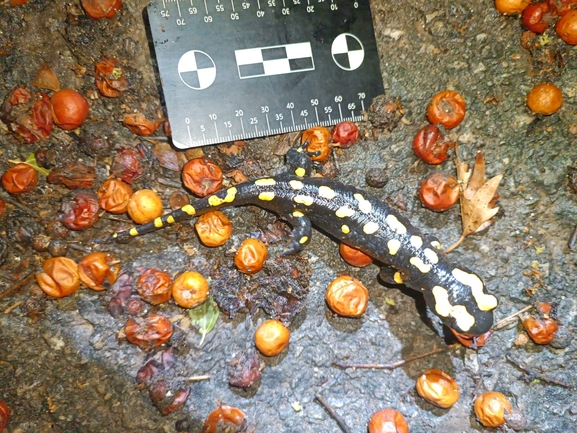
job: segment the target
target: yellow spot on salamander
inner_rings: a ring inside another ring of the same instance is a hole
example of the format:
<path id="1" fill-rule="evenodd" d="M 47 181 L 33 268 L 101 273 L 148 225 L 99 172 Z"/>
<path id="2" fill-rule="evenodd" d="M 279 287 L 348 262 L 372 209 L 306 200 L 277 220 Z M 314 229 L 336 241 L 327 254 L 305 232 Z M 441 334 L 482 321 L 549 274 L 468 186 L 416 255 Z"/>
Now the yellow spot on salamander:
<path id="1" fill-rule="evenodd" d="M 275 195 L 275 193 L 271 191 L 267 191 L 265 192 L 261 192 L 258 196 L 259 200 L 266 201 L 270 201 L 274 199 Z"/>
<path id="2" fill-rule="evenodd" d="M 347 205 L 340 207 L 335 213 L 336 217 L 342 218 L 349 217 L 355 214 L 355 211 L 352 209 Z"/>
<path id="3" fill-rule="evenodd" d="M 497 300 L 495 296 L 483 292 L 484 285 L 481 279 L 476 274 L 469 273 L 455 267 L 452 272 L 453 276 L 460 282 L 471 287 L 471 291 L 479 309 L 482 311 L 489 311 L 497 307 Z"/>
<path id="4" fill-rule="evenodd" d="M 303 168 L 298 168 L 295 170 L 295 174 L 299 177 L 304 177 L 306 173 L 306 170 Z"/>
<path id="5" fill-rule="evenodd" d="M 370 201 L 366 200 L 360 193 L 356 193 L 355 195 L 354 193 L 354 198 L 357 200 L 359 209 L 364 213 L 367 214 L 371 213 L 372 209 L 372 205 L 371 205 Z"/>
<path id="6" fill-rule="evenodd" d="M 154 225 L 156 228 L 160 228 L 163 227 L 163 223 L 161 218 L 159 217 L 154 219 Z"/>
<path id="7" fill-rule="evenodd" d="M 308 236 L 304 236 L 300 238 L 299 243 L 302 244 L 306 243 L 308 240 Z"/>
<path id="8" fill-rule="evenodd" d="M 346 234 L 350 233 L 350 229 L 348 225 L 342 225 L 341 230 L 344 234 Z"/>
<path id="9" fill-rule="evenodd" d="M 129 231 L 130 236 L 138 236 L 139 233 L 138 232 L 137 228 L 131 228 Z"/>
<path id="10" fill-rule="evenodd" d="M 387 245 L 389 252 L 390 255 L 396 255 L 401 246 L 401 242 L 399 240 L 395 239 L 392 239 L 387 242 Z"/>
<path id="11" fill-rule="evenodd" d="M 367 223 L 363 226 L 363 229 L 364 233 L 368 234 L 372 234 L 378 231 L 379 229 L 379 227 L 377 223 L 372 221 Z"/>
<path id="12" fill-rule="evenodd" d="M 196 210 L 195 209 L 192 205 L 188 204 L 181 208 L 181 210 L 190 216 L 194 216 L 196 214 Z"/>
<path id="13" fill-rule="evenodd" d="M 304 216 L 305 215 L 301 212 L 299 211 L 295 211 L 292 213 L 293 217 L 295 217 L 299 218 Z"/>
<path id="14" fill-rule="evenodd" d="M 402 235 L 406 233 L 407 231 L 406 227 L 399 221 L 397 217 L 391 214 L 389 214 L 385 219 L 390 228 L 395 232 Z"/>
<path id="15" fill-rule="evenodd" d="M 395 272 L 395 273 L 393 277 L 394 281 L 398 284 L 400 284 L 404 283 L 404 281 L 400 272 Z"/>
<path id="16" fill-rule="evenodd" d="M 325 198 L 329 200 L 333 199 L 336 195 L 335 191 L 331 188 L 327 186 L 320 186 L 318 190 L 318 192 L 319 196 Z"/>
<path id="17" fill-rule="evenodd" d="M 302 195 L 297 195 L 294 197 L 294 201 L 297 203 L 302 204 L 306 206 L 311 206 L 314 202 L 314 198 L 310 196 Z"/>
<path id="18" fill-rule="evenodd" d="M 271 178 L 263 178 L 255 181 L 254 184 L 258 186 L 273 186 L 276 184 L 276 180 L 275 180 Z"/>
<path id="19" fill-rule="evenodd" d="M 443 317 L 447 317 L 450 316 L 454 318 L 458 327 L 465 332 L 469 330 L 475 323 L 475 319 L 467 310 L 465 306 L 459 305 L 451 305 L 448 292 L 444 287 L 436 286 L 432 289 L 432 293 L 435 299 L 435 309 L 438 314 Z"/>
<path id="20" fill-rule="evenodd" d="M 295 190 L 301 190 L 304 186 L 303 182 L 296 180 L 291 180 L 289 183 L 292 189 Z"/>
<path id="21" fill-rule="evenodd" d="M 412 257 L 409 261 L 412 265 L 416 267 L 420 272 L 424 274 L 429 272 L 430 271 L 432 266 L 429 264 L 425 264 L 420 258 L 416 257 Z"/>
<path id="22" fill-rule="evenodd" d="M 422 247 L 423 243 L 423 241 L 421 237 L 414 235 L 410 237 L 410 242 L 413 247 L 417 249 L 419 249 Z"/>
<path id="23" fill-rule="evenodd" d="M 439 242 L 435 240 L 431 242 L 431 246 L 432 246 L 437 249 L 439 250 L 441 249 L 441 245 L 440 242 Z"/>
<path id="24" fill-rule="evenodd" d="M 171 215 L 167 217 L 167 223 L 172 224 L 175 222 L 175 218 Z"/>
<path id="25" fill-rule="evenodd" d="M 428 248 L 425 248 L 424 251 L 425 256 L 429 261 L 429 262 L 433 264 L 437 264 L 439 260 L 439 258 L 436 252 Z"/>
<path id="26" fill-rule="evenodd" d="M 225 197 L 221 199 L 217 195 L 213 195 L 209 197 L 208 201 L 211 206 L 218 206 L 224 203 L 230 203 L 234 201 L 237 191 L 238 190 L 234 187 L 228 188 L 228 189 Z"/>

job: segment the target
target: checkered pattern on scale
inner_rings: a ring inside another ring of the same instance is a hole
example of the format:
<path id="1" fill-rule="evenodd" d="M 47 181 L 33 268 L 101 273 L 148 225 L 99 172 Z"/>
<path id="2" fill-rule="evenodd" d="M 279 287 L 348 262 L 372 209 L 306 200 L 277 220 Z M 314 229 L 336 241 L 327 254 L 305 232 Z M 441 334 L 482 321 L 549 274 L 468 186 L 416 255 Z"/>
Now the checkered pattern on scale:
<path id="1" fill-rule="evenodd" d="M 315 70 L 311 46 L 309 42 L 284 45 L 236 50 L 235 54 L 240 79 L 264 76 L 269 76 L 285 74 L 304 71 Z"/>

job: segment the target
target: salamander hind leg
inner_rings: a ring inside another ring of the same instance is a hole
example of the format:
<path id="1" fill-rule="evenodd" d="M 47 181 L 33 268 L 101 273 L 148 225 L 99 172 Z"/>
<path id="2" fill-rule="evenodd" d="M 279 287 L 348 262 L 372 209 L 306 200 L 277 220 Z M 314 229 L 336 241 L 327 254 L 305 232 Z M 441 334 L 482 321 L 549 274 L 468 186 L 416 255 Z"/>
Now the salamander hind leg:
<path id="1" fill-rule="evenodd" d="M 283 255 L 288 255 L 295 254 L 303 250 L 306 245 L 310 242 L 312 235 L 311 220 L 301 212 L 296 210 L 291 214 L 285 216 L 286 220 L 293 226 L 292 239 L 291 243 L 283 253 Z"/>

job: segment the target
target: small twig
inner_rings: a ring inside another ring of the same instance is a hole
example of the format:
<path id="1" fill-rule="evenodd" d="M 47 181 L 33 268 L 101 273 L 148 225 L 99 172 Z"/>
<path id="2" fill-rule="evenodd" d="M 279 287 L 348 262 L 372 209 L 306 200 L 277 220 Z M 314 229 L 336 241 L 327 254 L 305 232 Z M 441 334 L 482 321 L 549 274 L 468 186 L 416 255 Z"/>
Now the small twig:
<path id="1" fill-rule="evenodd" d="M 7 308 L 2 312 L 5 314 L 9 314 L 14 310 L 24 303 L 24 301 L 20 300 L 22 301 L 19 301 Z"/>
<path id="2" fill-rule="evenodd" d="M 92 253 L 92 250 L 89 249 L 75 244 L 68 244 L 69 248 L 74 249 L 79 251 L 84 252 L 88 254 Z"/>
<path id="3" fill-rule="evenodd" d="M 5 291 L 0 294 L 0 300 L 4 298 L 14 292 L 27 285 L 34 277 L 34 272 L 36 271 L 32 271 L 29 273 L 24 277 L 19 280 L 9 288 Z"/>
<path id="4" fill-rule="evenodd" d="M 337 423 L 343 432 L 347 433 L 351 432 L 349 428 L 345 422 L 342 418 L 329 404 L 319 393 L 315 393 L 315 397 L 324 408 Z"/>
<path id="5" fill-rule="evenodd" d="M 157 180 L 157 182 L 163 185 L 176 188 L 182 188 L 182 183 L 178 182 L 162 177 L 158 177 L 156 180 Z"/>
<path id="6" fill-rule="evenodd" d="M 529 305 L 518 311 L 508 316 L 496 323 L 493 329 L 496 330 L 500 329 L 515 321 L 518 316 L 529 310 L 533 308 L 533 306 Z"/>
<path id="7" fill-rule="evenodd" d="M 149 142 L 153 144 L 155 144 L 155 142 L 168 142 L 170 141 L 169 137 L 165 136 L 150 136 L 148 137 L 140 137 L 141 139 Z"/>
<path id="8" fill-rule="evenodd" d="M 210 380 L 211 378 L 211 376 L 209 375 L 200 375 L 198 376 L 193 376 L 187 379 L 187 381 L 197 381 Z"/>
<path id="9" fill-rule="evenodd" d="M 387 369 L 392 370 L 397 368 L 409 362 L 435 354 L 444 352 L 449 350 L 457 346 L 459 344 L 454 344 L 448 346 L 437 348 L 425 353 L 421 354 L 413 355 L 401 360 L 392 363 L 384 364 L 376 364 L 372 363 L 362 364 L 358 364 L 341 361 L 337 361 L 333 362 L 333 365 L 342 368 L 352 368 L 375 369 Z"/>
<path id="10" fill-rule="evenodd" d="M 443 251 L 445 255 L 449 253 L 459 246 L 464 240 L 465 239 L 465 235 L 462 235 L 455 243 Z"/>
<path id="11" fill-rule="evenodd" d="M 512 358 L 511 354 L 507 354 L 506 358 L 509 362 L 515 366 L 527 375 L 538 379 L 548 383 L 560 386 L 566 388 L 570 389 L 574 389 L 576 385 L 572 385 L 560 380 L 549 378 L 538 373 L 533 370 L 523 366 L 518 362 L 513 359 Z"/>

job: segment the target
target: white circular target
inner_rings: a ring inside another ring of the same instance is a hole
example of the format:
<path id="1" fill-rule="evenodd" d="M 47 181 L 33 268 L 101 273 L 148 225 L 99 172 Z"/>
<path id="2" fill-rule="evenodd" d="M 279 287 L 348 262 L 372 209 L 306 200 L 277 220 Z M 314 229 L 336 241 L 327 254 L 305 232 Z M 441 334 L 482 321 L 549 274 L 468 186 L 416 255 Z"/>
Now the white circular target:
<path id="1" fill-rule="evenodd" d="M 361 42 L 355 35 L 349 33 L 342 33 L 336 37 L 331 46 L 331 52 L 333 60 L 339 68 L 348 71 L 356 70 L 363 63 L 365 51 Z"/>
<path id="2" fill-rule="evenodd" d="M 208 88 L 214 81 L 216 77 L 216 67 L 212 58 L 207 54 L 198 50 L 193 50 L 187 52 L 181 56 L 178 65 L 178 71 L 180 78 L 184 84 L 190 88 L 197 90 L 202 90 Z"/>

